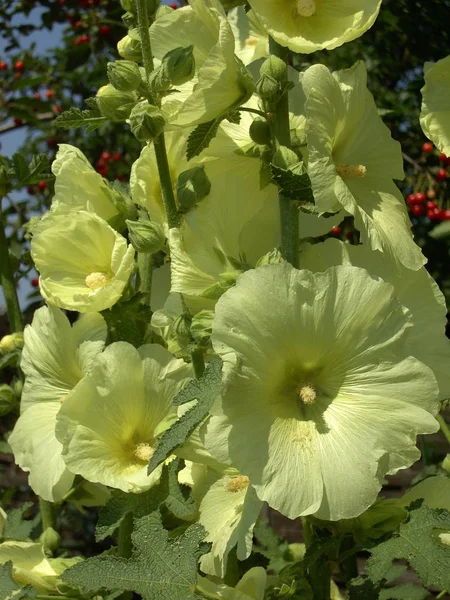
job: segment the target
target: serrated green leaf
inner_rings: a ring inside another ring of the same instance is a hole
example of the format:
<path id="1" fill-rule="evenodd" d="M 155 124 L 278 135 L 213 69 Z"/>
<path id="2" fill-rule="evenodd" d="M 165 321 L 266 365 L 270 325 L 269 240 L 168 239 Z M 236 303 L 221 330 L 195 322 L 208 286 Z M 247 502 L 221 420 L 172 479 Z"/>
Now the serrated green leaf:
<path id="1" fill-rule="evenodd" d="M 445 510 L 430 509 L 419 500 L 411 505 L 408 521 L 400 525 L 398 533 L 385 542 L 370 550 L 371 554 L 366 566 L 366 571 L 370 579 L 377 582 L 385 578 L 393 560 L 400 559 L 406 559 L 426 587 L 433 585 L 440 589 L 450 589 L 450 547 L 440 543 L 435 530 L 450 530 L 450 513 Z"/>
<path id="2" fill-rule="evenodd" d="M 424 600 L 430 596 L 429 591 L 417 585 L 411 584 L 401 584 L 390 588 L 383 589 L 379 594 L 379 600 Z"/>
<path id="3" fill-rule="evenodd" d="M 184 465 L 184 461 L 176 459 L 163 469 L 160 482 L 149 490 L 139 494 L 130 494 L 115 489 L 109 501 L 100 509 L 99 518 L 96 530 L 96 540 L 100 541 L 114 534 L 127 514 L 132 513 L 135 520 L 139 519 L 157 510 L 164 502 L 168 509 L 177 517 L 184 520 L 192 520 L 196 514 L 196 504 L 189 492 L 189 487 L 178 484 L 178 472 Z"/>
<path id="4" fill-rule="evenodd" d="M 222 120 L 222 116 L 209 122 L 198 125 L 191 133 L 188 138 L 186 156 L 188 161 L 201 153 L 206 148 L 207 148 L 212 140 L 216 135 L 220 124 Z"/>
<path id="5" fill-rule="evenodd" d="M 380 584 L 376 584 L 368 578 L 364 577 L 358 577 L 351 581 L 348 587 L 348 600 L 378 600 L 381 586 Z"/>
<path id="6" fill-rule="evenodd" d="M 238 108 L 238 110 L 234 110 L 230 111 L 226 114 L 226 119 L 230 122 L 235 124 L 239 124 L 241 120 L 241 114 L 239 110 Z"/>
<path id="7" fill-rule="evenodd" d="M 90 132 L 93 131 L 108 121 L 105 117 L 101 116 L 99 112 L 92 110 L 81 110 L 77 108 L 71 108 L 60 115 L 54 120 L 54 124 L 64 129 L 67 129 L 81 127 L 86 127 L 86 132 Z"/>
<path id="8" fill-rule="evenodd" d="M 210 362 L 201 378 L 187 383 L 174 398 L 174 404 L 178 406 L 196 399 L 196 404 L 174 423 L 161 437 L 150 460 L 148 470 L 149 474 L 172 454 L 176 448 L 182 445 L 206 416 L 220 392 L 222 363 L 219 359 L 215 359 Z"/>
<path id="9" fill-rule="evenodd" d="M 199 557 L 208 550 L 207 545 L 201 543 L 206 533 L 201 525 L 195 524 L 187 528 L 182 536 L 169 540 L 169 534 L 162 526 L 161 515 L 156 511 L 135 521 L 135 529 L 132 535 L 133 549 L 132 557 L 128 559 L 105 555 L 90 558 L 65 571 L 61 578 L 69 584 L 80 587 L 82 592 L 87 593 L 105 589 L 111 592 L 118 591 L 132 591 L 141 595 L 144 600 L 196 600 L 201 597 L 195 590 L 197 578 L 197 565 Z"/>
<path id="10" fill-rule="evenodd" d="M 127 301 L 118 303 L 110 309 L 100 312 L 107 323 L 109 338 L 111 342 L 121 341 L 125 341 L 137 347 L 146 343 L 149 326 L 149 311 L 148 306 L 144 303 L 145 298 L 143 294 L 138 294 Z"/>
<path id="11" fill-rule="evenodd" d="M 25 180 L 29 173 L 29 170 L 25 159 L 23 155 L 19 153 L 15 153 L 13 156 L 13 162 L 15 171 L 15 175 L 17 179 L 21 182 L 21 181 Z"/>
<path id="12" fill-rule="evenodd" d="M 278 186 L 282 194 L 287 198 L 303 202 L 314 202 L 314 197 L 312 192 L 310 179 L 304 168 L 302 163 L 298 163 L 288 169 L 284 169 L 278 166 L 271 164 L 272 182 Z"/>
<path id="13" fill-rule="evenodd" d="M 32 531 L 40 523 L 40 516 L 38 513 L 33 519 L 25 520 L 24 515 L 29 508 L 33 507 L 33 502 L 26 502 L 16 509 L 13 509 L 7 512 L 7 517 L 4 523 L 3 534 L 3 538 L 12 540 L 23 541 L 29 539 Z"/>
<path id="14" fill-rule="evenodd" d="M 38 592 L 29 585 L 21 587 L 14 579 L 12 573 L 12 562 L 10 561 L 0 565 L 0 598 L 3 600 L 21 600 L 27 598 L 32 598 L 36 596 Z"/>
<path id="15" fill-rule="evenodd" d="M 32 184 L 41 179 L 40 174 L 49 168 L 49 160 L 47 154 L 38 154 L 33 157 L 29 165 L 29 173 L 26 179 L 26 184 Z"/>

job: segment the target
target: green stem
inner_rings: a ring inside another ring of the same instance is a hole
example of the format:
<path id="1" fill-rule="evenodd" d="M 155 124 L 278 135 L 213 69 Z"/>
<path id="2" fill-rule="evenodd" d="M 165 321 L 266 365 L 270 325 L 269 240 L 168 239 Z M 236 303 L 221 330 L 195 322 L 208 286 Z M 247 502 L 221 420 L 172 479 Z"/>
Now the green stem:
<path id="1" fill-rule="evenodd" d="M 160 181 L 162 197 L 169 229 L 180 226 L 180 216 L 177 209 L 172 183 L 166 150 L 164 134 L 162 132 L 154 141 L 154 146 Z"/>
<path id="2" fill-rule="evenodd" d="M 10 326 L 11 332 L 23 331 L 23 320 L 17 294 L 14 276 L 14 271 L 11 264 L 9 254 L 8 244 L 6 236 L 3 215 L 0 213 L 0 283 L 3 289 L 5 300 L 7 313 Z"/>
<path id="3" fill-rule="evenodd" d="M 438 595 L 437 597 L 436 595 L 436 600 L 440 600 L 442 598 L 448 593 L 447 590 L 442 590 Z"/>
<path id="4" fill-rule="evenodd" d="M 267 118 L 267 113 L 260 110 L 255 109 L 247 107 L 243 107 L 241 106 L 237 109 L 240 111 L 247 112 L 251 113 L 256 114 L 264 118 Z"/>
<path id="5" fill-rule="evenodd" d="M 205 369 L 204 355 L 203 350 L 199 349 L 192 350 L 191 357 L 192 363 L 194 370 L 195 376 L 198 380 L 203 374 Z"/>
<path id="6" fill-rule="evenodd" d="M 287 261 L 297 268 L 299 267 L 299 210 L 293 201 L 279 193 L 279 202 L 281 229 L 281 240 L 282 252 Z M 289 116 L 289 101 L 287 91 L 277 103 L 273 112 L 273 117 L 271 125 L 274 140 L 276 147 L 282 146 L 291 147 Z M 286 64 L 286 79 L 287 77 L 287 65 L 289 50 L 276 42 L 270 37 L 270 53 L 283 60 Z"/>
<path id="7" fill-rule="evenodd" d="M 122 521 L 119 526 L 118 539 L 118 556 L 125 558 L 130 558 L 132 553 L 132 545 L 131 536 L 133 529 L 133 514 L 128 512 Z"/>
<path id="8" fill-rule="evenodd" d="M 441 416 L 440 414 L 436 417 L 439 423 L 441 432 L 443 433 L 445 437 L 449 444 L 450 444 L 450 429 L 448 425 L 442 415 Z"/>
<path id="9" fill-rule="evenodd" d="M 308 517 L 301 517 L 303 536 L 304 541 L 306 549 L 308 549 L 312 543 L 314 538 L 314 532 L 312 527 L 308 519 Z"/>
<path id="10" fill-rule="evenodd" d="M 56 530 L 55 517 L 55 510 L 54 506 L 51 502 L 47 501 L 40 497 L 39 500 L 40 511 L 42 524 L 42 529 L 44 533 L 48 528 L 52 528 Z"/>
<path id="11" fill-rule="evenodd" d="M 143 59 L 147 82 L 148 85 L 150 73 L 154 70 L 153 56 L 151 46 L 149 30 L 150 26 L 147 9 L 147 0 L 136 0 L 135 4 L 137 11 L 138 23 Z"/>
<path id="12" fill-rule="evenodd" d="M 149 253 L 138 253 L 137 264 L 138 262 L 139 284 L 139 291 L 145 295 L 145 301 L 146 305 L 151 306 L 151 289 L 152 285 L 153 265 L 153 255 Z"/>

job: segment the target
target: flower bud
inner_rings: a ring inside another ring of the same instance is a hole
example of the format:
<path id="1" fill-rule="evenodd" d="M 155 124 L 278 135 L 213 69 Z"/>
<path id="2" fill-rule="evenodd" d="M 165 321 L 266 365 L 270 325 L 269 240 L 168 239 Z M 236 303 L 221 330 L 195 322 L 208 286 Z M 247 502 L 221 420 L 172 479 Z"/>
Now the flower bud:
<path id="1" fill-rule="evenodd" d="M 14 391 L 9 385 L 3 384 L 0 387 L 0 416 L 4 416 L 11 412 L 18 404 Z"/>
<path id="2" fill-rule="evenodd" d="M 112 86 L 117 90 L 125 92 L 130 92 L 137 89 L 141 82 L 141 74 L 138 66 L 135 62 L 126 60 L 119 60 L 114 62 L 109 62 L 107 65 L 107 72 L 108 78 Z"/>
<path id="3" fill-rule="evenodd" d="M 18 348 L 23 348 L 24 342 L 24 337 L 22 332 L 16 332 L 16 333 L 5 335 L 0 341 L 0 355 L 8 353 Z"/>
<path id="4" fill-rule="evenodd" d="M 192 318 L 191 316 L 186 314 L 182 314 L 175 320 L 172 327 L 178 343 L 182 351 L 187 351 L 189 346 L 192 342 L 192 338 L 191 334 L 190 329 Z"/>
<path id="5" fill-rule="evenodd" d="M 39 540 L 42 544 L 44 546 L 44 550 L 52 553 L 57 550 L 60 544 L 60 534 L 51 527 L 47 527 L 40 537 Z"/>
<path id="6" fill-rule="evenodd" d="M 138 62 L 142 61 L 142 52 L 140 40 L 136 37 L 132 37 L 131 35 L 127 35 L 119 41 L 117 45 L 117 49 L 120 56 L 125 59 L 133 61 Z"/>
<path id="7" fill-rule="evenodd" d="M 121 16 L 122 20 L 125 25 L 128 29 L 136 28 L 138 24 L 137 20 L 137 16 L 131 12 L 128 11 Z"/>
<path id="8" fill-rule="evenodd" d="M 116 122 L 125 121 L 129 116 L 133 107 L 136 103 L 136 95 L 132 92 L 127 92 L 116 90 L 111 84 L 107 84 L 99 89 L 96 96 L 97 105 L 102 115 L 112 121 Z"/>
<path id="9" fill-rule="evenodd" d="M 141 253 L 148 253 L 153 254 L 159 251 L 164 247 L 165 239 L 163 228 L 158 224 L 154 222 L 142 220 L 134 221 L 127 220 L 126 223 L 128 227 L 130 240 L 134 248 Z"/>
<path id="10" fill-rule="evenodd" d="M 450 473 L 450 454 L 447 454 L 441 465 L 443 469 L 449 473 Z"/>
<path id="11" fill-rule="evenodd" d="M 260 68 L 260 75 L 265 75 L 269 76 L 275 80 L 278 84 L 283 85 L 287 82 L 287 72 L 286 63 L 281 59 L 274 55 L 272 55 L 264 61 Z"/>
<path id="12" fill-rule="evenodd" d="M 212 332 L 212 323 L 214 316 L 214 311 L 208 310 L 202 310 L 193 316 L 190 330 L 193 338 L 200 346 L 206 346 L 210 339 Z"/>
<path id="13" fill-rule="evenodd" d="M 134 4 L 134 0 L 120 0 L 121 5 L 124 10 L 127 11 L 134 13 L 136 12 Z"/>
<path id="14" fill-rule="evenodd" d="M 260 118 L 256 118 L 251 124 L 249 129 L 249 133 L 252 140 L 257 144 L 262 145 L 266 145 L 270 144 L 271 140 L 271 134 L 270 127 L 268 123 L 265 119 Z"/>
<path id="15" fill-rule="evenodd" d="M 274 264 L 278 264 L 286 262 L 280 251 L 275 248 L 270 252 L 266 254 L 257 261 L 256 266 L 257 267 L 265 265 Z"/>
<path id="16" fill-rule="evenodd" d="M 206 174 L 204 165 L 194 167 L 183 172 L 179 175 L 176 186 L 176 190 L 179 209 L 182 212 L 187 212 L 205 197 L 209 194 L 211 188 L 211 184 Z"/>
<path id="17" fill-rule="evenodd" d="M 272 55 L 264 61 L 260 69 L 260 77 L 256 84 L 256 90 L 261 99 L 270 107 L 275 106 L 284 94 L 288 85 L 286 65 L 284 61 L 277 57 Z"/>
<path id="18" fill-rule="evenodd" d="M 195 71 L 195 61 L 193 53 L 193 45 L 184 48 L 180 47 L 175 48 L 167 53 L 163 58 L 161 66 L 173 86 L 181 85 L 193 78 Z"/>
<path id="19" fill-rule="evenodd" d="M 157 137 L 164 130 L 165 120 L 160 109 L 158 107 L 151 105 L 146 101 L 142 101 L 135 106 L 131 112 L 129 119 L 130 127 L 132 132 L 139 141 L 151 141 Z"/>

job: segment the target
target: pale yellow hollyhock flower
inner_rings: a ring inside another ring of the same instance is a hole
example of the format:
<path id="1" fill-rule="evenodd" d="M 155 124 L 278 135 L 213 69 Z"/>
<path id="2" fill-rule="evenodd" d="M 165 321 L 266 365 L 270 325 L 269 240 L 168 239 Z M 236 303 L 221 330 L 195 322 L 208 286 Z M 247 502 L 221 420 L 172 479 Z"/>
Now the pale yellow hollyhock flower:
<path id="1" fill-rule="evenodd" d="M 133 247 L 103 219 L 92 213 L 81 211 L 62 214 L 49 212 L 41 219 L 34 229 L 31 245 L 31 254 L 36 267 L 40 274 L 40 290 L 43 297 L 50 303 L 65 309 L 81 312 L 97 312 L 111 307 L 120 299 L 135 268 Z"/>
<path id="2" fill-rule="evenodd" d="M 65 212 L 69 210 L 85 210 L 96 214 L 110 223 L 120 215 L 113 200 L 114 194 L 107 182 L 100 174 L 96 172 L 82 152 L 77 148 L 68 144 L 60 144 L 55 159 L 52 164 L 52 171 L 55 176 L 55 194 L 52 200 L 52 212 L 61 209 Z"/>
<path id="3" fill-rule="evenodd" d="M 40 591 L 57 594 L 57 586 L 60 581 L 59 577 L 66 569 L 82 560 L 82 557 L 49 559 L 45 555 L 43 545 L 39 543 L 16 541 L 6 541 L 0 544 L 0 565 L 10 561 L 13 563 L 12 570 L 13 577 L 19 585 L 30 585 Z"/>
<path id="4" fill-rule="evenodd" d="M 359 37 L 372 26 L 376 19 L 381 5 L 381 0 L 247 0 L 254 11 L 275 41 L 295 52 L 306 54 L 323 49 L 332 49 Z"/>
<path id="5" fill-rule="evenodd" d="M 264 28 L 253 10 L 246 13 L 243 6 L 238 6 L 228 12 L 227 16 L 235 38 L 235 53 L 245 66 L 260 58 L 266 57 L 269 52 L 269 44 L 268 33 Z"/>
<path id="6" fill-rule="evenodd" d="M 305 270 L 297 270 L 286 263 L 260 267 L 242 274 L 235 287 L 226 292 L 217 302 L 211 338 L 214 349 L 224 362 L 223 371 L 222 418 L 218 415 L 201 432 L 203 444 L 215 459 L 226 454 L 242 475 L 247 475 L 259 498 L 289 518 L 312 514 L 322 519 L 333 520 L 356 517 L 374 502 L 386 473 L 393 473 L 412 464 L 421 455 L 415 446 L 417 433 L 434 433 L 439 426 L 434 416 L 438 409 L 438 388 L 432 370 L 416 359 L 417 345 L 408 337 L 411 321 L 410 312 L 397 301 L 393 287 L 357 267 L 337 266 L 317 275 Z"/>
<path id="7" fill-rule="evenodd" d="M 353 245 L 334 239 L 328 239 L 323 244 L 302 244 L 300 255 L 300 264 L 303 268 L 316 272 L 326 271 L 329 267 L 341 265 L 352 265 L 366 269 L 370 273 L 391 284 L 400 303 L 410 311 L 412 326 L 408 332 L 409 339 L 413 342 L 416 349 L 415 357 L 432 369 L 438 383 L 440 399 L 450 398 L 450 379 L 449 375 L 450 355 L 450 341 L 445 334 L 447 308 L 445 298 L 437 285 L 424 267 L 416 271 L 407 268 L 389 255 L 371 249 L 366 245 Z"/>
<path id="8" fill-rule="evenodd" d="M 162 110 L 168 125 L 172 127 L 186 127 L 207 122 L 220 116 L 243 103 L 251 96 L 253 89 L 253 80 L 240 60 L 235 55 L 235 42 L 231 27 L 227 20 L 225 12 L 219 0 L 189 0 L 189 5 L 157 19 L 150 28 L 152 49 L 155 57 L 161 60 L 165 54 L 177 47 L 194 45 L 195 73 L 193 79 L 183 85 L 177 86 L 176 91 L 163 99 Z"/>
<path id="9" fill-rule="evenodd" d="M 193 375 L 192 366 L 176 359 L 164 348 L 158 345 L 145 345 L 137 349 L 125 342 L 111 343 L 99 357 L 93 369 L 82 379 L 65 400 L 57 417 L 56 436 L 64 447 L 62 455 L 68 469 L 94 483 L 99 483 L 128 492 L 143 492 L 159 481 L 162 470 L 161 465 L 148 477 L 147 466 L 158 438 L 177 419 L 177 411 L 172 402 L 175 395 Z"/>
<path id="10" fill-rule="evenodd" d="M 450 154 L 450 55 L 434 63 L 426 62 L 424 66 L 424 70 L 425 86 L 421 89 L 422 97 L 422 104 L 420 118 L 420 123 L 425 134 L 436 146 L 440 151 L 446 154 Z"/>
<path id="11" fill-rule="evenodd" d="M 66 396 L 89 370 L 98 354 L 103 350 L 107 334 L 106 324 L 102 316 L 96 313 L 92 313 L 81 316 L 72 326 L 63 312 L 54 307 L 42 307 L 34 313 L 32 324 L 25 327 L 24 335 L 25 343 L 21 360 L 21 368 L 25 375 L 25 380 L 21 401 L 21 414 L 8 441 L 13 451 L 16 463 L 25 471 L 29 473 L 29 483 L 34 492 L 46 500 L 53 502 L 59 501 L 70 490 L 74 476 L 67 468 L 61 456 L 62 448 L 55 436 L 56 417 Z"/>
<path id="12" fill-rule="evenodd" d="M 261 567 L 254 567 L 247 571 L 237 584 L 236 587 L 232 588 L 223 583 L 216 583 L 204 577 L 198 576 L 197 587 L 206 598 L 221 600 L 263 600 L 265 596 L 265 592 L 267 581 L 267 576 L 265 570 Z"/>
<path id="13" fill-rule="evenodd" d="M 387 253 L 409 268 L 418 270 L 426 261 L 420 249 L 414 242 L 410 231 L 411 225 L 402 196 L 393 179 L 403 179 L 403 164 L 400 144 L 392 139 L 389 131 L 379 116 L 372 96 L 366 86 L 367 75 L 364 63 L 358 62 L 350 69 L 331 73 L 324 65 L 315 65 L 306 70 L 301 80 L 306 99 L 304 113 L 306 117 L 307 167 L 317 207 L 321 212 L 334 211 L 339 204 L 349 213 L 353 215 L 363 243 L 368 243 L 374 249 Z"/>

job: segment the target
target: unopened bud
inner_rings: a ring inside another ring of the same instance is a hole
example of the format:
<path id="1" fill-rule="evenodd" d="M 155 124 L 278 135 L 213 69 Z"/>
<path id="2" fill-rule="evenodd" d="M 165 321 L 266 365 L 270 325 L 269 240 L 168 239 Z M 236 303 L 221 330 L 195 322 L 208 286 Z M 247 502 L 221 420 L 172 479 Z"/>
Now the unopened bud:
<path id="1" fill-rule="evenodd" d="M 174 321 L 173 326 L 173 331 L 175 335 L 180 348 L 185 352 L 188 348 L 189 344 L 191 344 L 192 340 L 190 329 L 192 318 L 191 316 L 186 314 L 182 314 Z"/>
<path id="2" fill-rule="evenodd" d="M 261 99 L 270 107 L 276 105 L 285 92 L 288 83 L 286 65 L 284 61 L 273 55 L 265 60 L 260 69 L 260 77 L 256 84 L 256 90 Z"/>
<path id="3" fill-rule="evenodd" d="M 208 310 L 202 310 L 193 316 L 190 330 L 193 338 L 198 344 L 202 346 L 206 346 L 210 339 L 212 332 L 212 323 L 214 316 L 214 311 Z"/>
<path id="4" fill-rule="evenodd" d="M 281 59 L 274 55 L 272 55 L 264 61 L 260 68 L 260 75 L 265 75 L 269 76 L 275 80 L 278 84 L 283 85 L 287 82 L 287 70 L 286 63 Z"/>
<path id="5" fill-rule="evenodd" d="M 275 248 L 270 252 L 266 254 L 257 261 L 256 266 L 257 267 L 265 265 L 274 264 L 280 264 L 286 262 L 279 250 Z"/>
<path id="6" fill-rule="evenodd" d="M 450 473 L 450 454 L 447 454 L 441 465 L 443 469 L 449 473 Z"/>
<path id="7" fill-rule="evenodd" d="M 176 86 L 184 84 L 194 76 L 195 70 L 195 61 L 193 53 L 193 45 L 184 48 L 180 47 L 175 48 L 167 53 L 163 58 L 161 66 L 165 72 L 172 85 Z"/>
<path id="8" fill-rule="evenodd" d="M 270 144 L 271 140 L 271 132 L 270 127 L 267 121 L 260 118 L 256 118 L 251 124 L 249 129 L 249 133 L 252 140 L 257 144 L 262 145 L 266 145 Z"/>
<path id="9" fill-rule="evenodd" d="M 154 222 L 142 220 L 134 221 L 127 220 L 126 223 L 128 227 L 130 240 L 134 248 L 139 252 L 153 254 L 159 251 L 164 247 L 165 237 L 162 226 Z"/>
<path id="10" fill-rule="evenodd" d="M 117 90 L 125 92 L 130 92 L 137 89 L 141 83 L 141 74 L 138 66 L 135 62 L 126 60 L 118 60 L 118 61 L 107 63 L 107 72 L 108 78 L 112 86 Z"/>
<path id="11" fill-rule="evenodd" d="M 211 188 L 211 184 L 206 174 L 204 165 L 194 167 L 183 172 L 179 175 L 176 186 L 176 190 L 179 209 L 182 212 L 187 212 L 205 197 L 209 194 Z"/>
<path id="12" fill-rule="evenodd" d="M 51 527 L 47 527 L 40 537 L 39 540 L 42 544 L 44 546 L 44 550 L 48 551 L 52 553 L 56 551 L 60 544 L 60 534 Z"/>
<path id="13" fill-rule="evenodd" d="M 136 103 L 136 95 L 132 92 L 127 92 L 116 90 L 111 84 L 107 84 L 99 89 L 96 96 L 97 105 L 102 115 L 112 121 L 117 122 L 124 121 L 129 117 L 132 110 Z"/>
<path id="14" fill-rule="evenodd" d="M 134 0 L 120 0 L 121 5 L 124 10 L 127 11 L 134 13 L 136 12 L 134 4 Z"/>
<path id="15" fill-rule="evenodd" d="M 16 332 L 16 333 L 5 335 L 0 341 L 0 355 L 9 353 L 18 348 L 23 348 L 24 342 L 24 337 L 22 332 Z"/>
<path id="16" fill-rule="evenodd" d="M 125 25 L 128 29 L 136 28 L 138 25 L 137 16 L 133 13 L 128 11 L 121 16 L 122 20 Z"/>
<path id="17" fill-rule="evenodd" d="M 117 49 L 120 56 L 125 59 L 133 61 L 138 62 L 142 61 L 142 50 L 140 40 L 136 37 L 132 37 L 131 35 L 127 35 L 119 41 L 117 45 Z"/>
<path id="18" fill-rule="evenodd" d="M 16 408 L 18 404 L 14 391 L 9 385 L 3 384 L 0 387 L 0 416 L 6 415 Z"/>
<path id="19" fill-rule="evenodd" d="M 142 101 L 135 106 L 131 112 L 129 119 L 130 127 L 132 132 L 139 141 L 151 141 L 164 131 L 165 120 L 160 109 L 158 107 L 151 105 L 146 101 Z"/>

